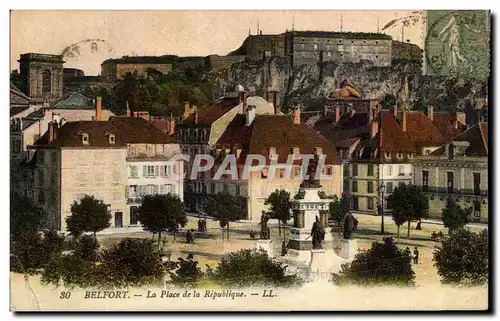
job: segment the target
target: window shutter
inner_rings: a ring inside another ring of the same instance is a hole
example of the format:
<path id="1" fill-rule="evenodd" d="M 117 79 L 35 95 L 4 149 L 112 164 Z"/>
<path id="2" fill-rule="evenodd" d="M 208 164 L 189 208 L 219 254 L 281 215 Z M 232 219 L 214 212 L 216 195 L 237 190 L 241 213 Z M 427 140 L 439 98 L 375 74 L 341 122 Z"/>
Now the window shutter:
<path id="1" fill-rule="evenodd" d="M 163 195 L 166 194 L 165 191 L 165 185 L 160 185 L 159 188 L 159 194 Z"/>
<path id="2" fill-rule="evenodd" d="M 147 166 L 145 165 L 143 165 L 143 177 L 147 177 Z"/>
<path id="3" fill-rule="evenodd" d="M 155 168 L 155 176 L 160 176 L 159 165 L 156 165 Z"/>
<path id="4" fill-rule="evenodd" d="M 153 188 L 153 194 L 158 194 L 158 185 L 154 185 Z"/>

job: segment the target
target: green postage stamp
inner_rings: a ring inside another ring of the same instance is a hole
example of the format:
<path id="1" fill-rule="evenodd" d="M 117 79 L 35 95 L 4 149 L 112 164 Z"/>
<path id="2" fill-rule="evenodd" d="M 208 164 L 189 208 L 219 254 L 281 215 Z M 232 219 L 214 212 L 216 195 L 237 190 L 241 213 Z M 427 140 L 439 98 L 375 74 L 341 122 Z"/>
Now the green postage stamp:
<path id="1" fill-rule="evenodd" d="M 426 15 L 424 31 L 425 40 L 424 47 L 424 73 L 428 75 L 466 75 L 478 78 L 488 78 L 490 67 L 490 23 L 491 19 L 489 10 L 427 10 Z"/>

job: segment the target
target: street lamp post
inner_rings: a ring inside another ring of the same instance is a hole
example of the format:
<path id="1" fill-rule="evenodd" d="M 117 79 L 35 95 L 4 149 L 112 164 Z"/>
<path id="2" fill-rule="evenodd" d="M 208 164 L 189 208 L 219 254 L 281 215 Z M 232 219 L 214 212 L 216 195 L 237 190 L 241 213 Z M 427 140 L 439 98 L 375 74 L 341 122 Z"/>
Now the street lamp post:
<path id="1" fill-rule="evenodd" d="M 384 199 L 384 193 L 385 187 L 383 183 L 382 183 L 379 188 L 381 193 L 380 201 L 378 207 L 378 211 L 380 216 L 381 214 L 381 233 L 383 236 L 384 232 L 384 203 L 383 205 Z"/>

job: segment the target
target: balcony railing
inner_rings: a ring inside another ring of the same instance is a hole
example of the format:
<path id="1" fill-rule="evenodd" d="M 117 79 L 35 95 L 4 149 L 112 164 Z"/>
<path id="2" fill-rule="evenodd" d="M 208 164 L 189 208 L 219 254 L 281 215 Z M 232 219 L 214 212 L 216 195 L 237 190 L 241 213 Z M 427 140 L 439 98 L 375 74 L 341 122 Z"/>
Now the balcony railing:
<path id="1" fill-rule="evenodd" d="M 442 194 L 462 195 L 467 196 L 480 196 L 487 197 L 488 195 L 488 190 L 465 189 L 456 188 L 440 187 L 433 187 L 427 186 L 427 188 L 423 187 L 423 191 L 427 193 Z"/>

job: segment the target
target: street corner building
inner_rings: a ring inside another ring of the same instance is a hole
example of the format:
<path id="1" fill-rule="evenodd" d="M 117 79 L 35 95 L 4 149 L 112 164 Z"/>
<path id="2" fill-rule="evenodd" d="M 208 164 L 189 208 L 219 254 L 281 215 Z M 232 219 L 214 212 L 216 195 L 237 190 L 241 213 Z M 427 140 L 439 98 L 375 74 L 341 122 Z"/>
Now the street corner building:
<path id="1" fill-rule="evenodd" d="M 48 131 L 31 147 L 34 151 L 34 156 L 25 166 L 25 170 L 28 174 L 20 189 L 37 203 L 46 209 L 48 216 L 44 222 L 48 228 L 66 232 L 66 219 L 71 213 L 71 204 L 86 195 L 91 195 L 107 204 L 112 217 L 111 227 L 116 228 L 134 226 L 138 225 L 137 210 L 144 195 L 173 193 L 183 198 L 183 181 L 172 178 L 171 173 L 183 171 L 182 162 L 172 162 L 172 157 L 180 153 L 180 149 L 174 138 L 141 117 L 111 117 L 108 121 L 100 120 L 65 122 L 50 121 Z"/>

